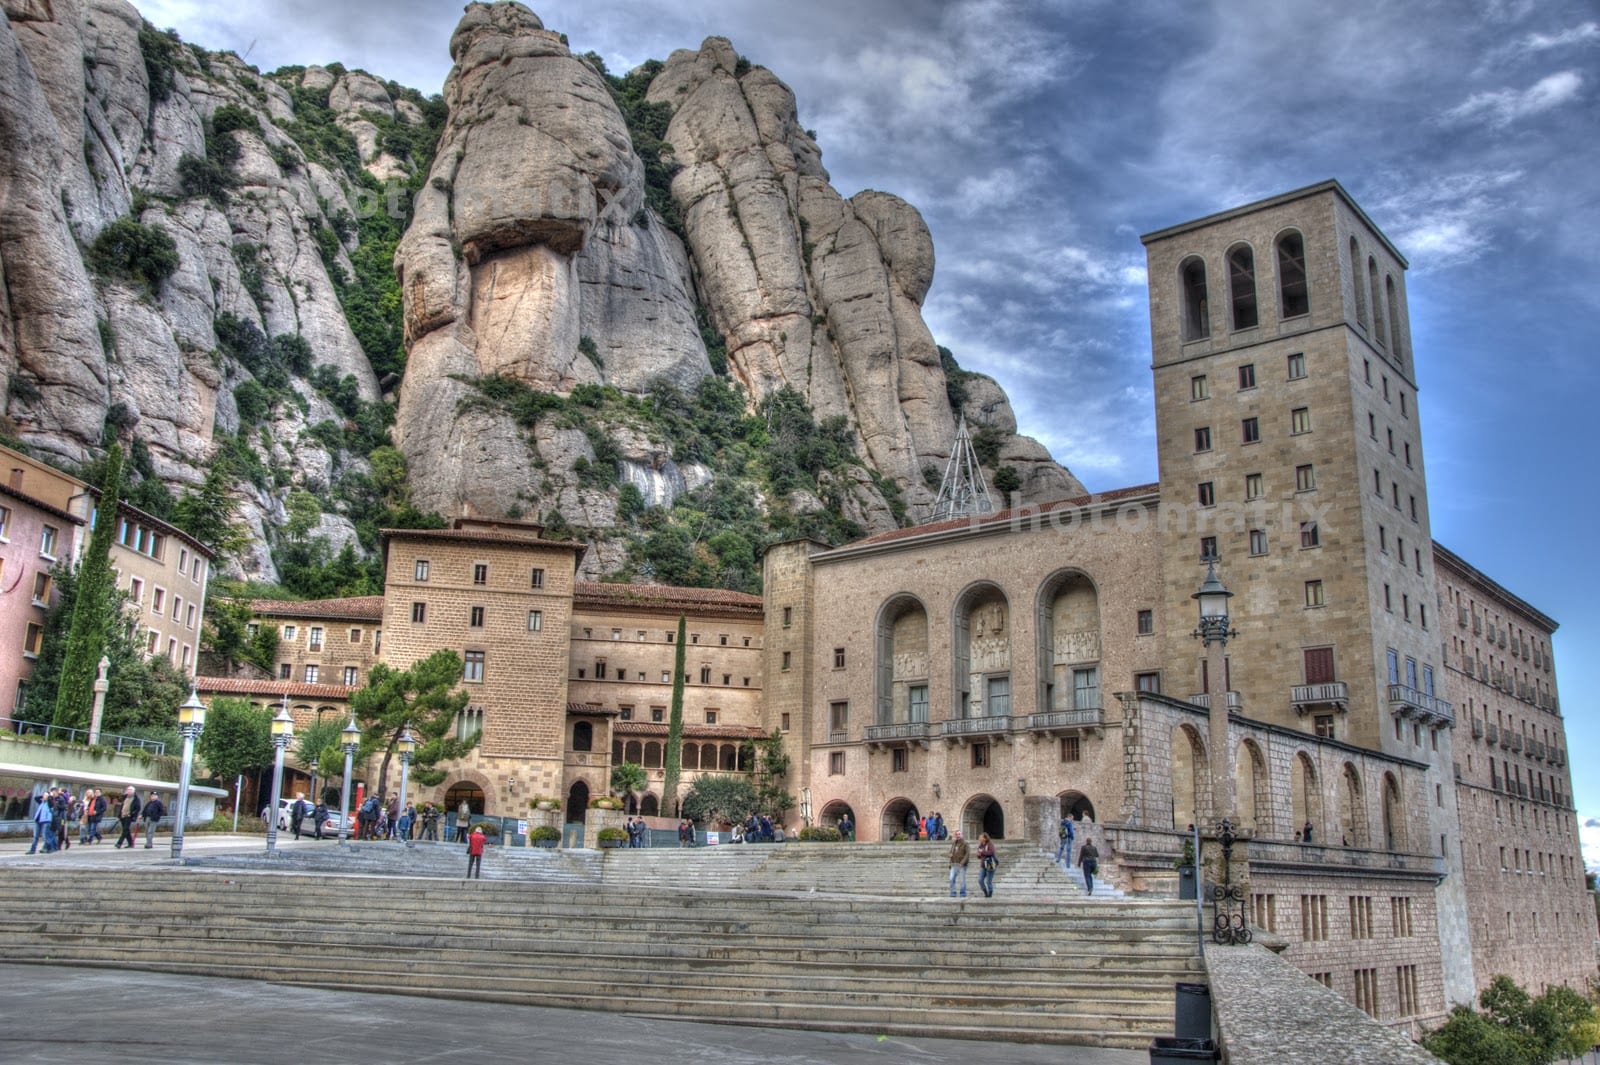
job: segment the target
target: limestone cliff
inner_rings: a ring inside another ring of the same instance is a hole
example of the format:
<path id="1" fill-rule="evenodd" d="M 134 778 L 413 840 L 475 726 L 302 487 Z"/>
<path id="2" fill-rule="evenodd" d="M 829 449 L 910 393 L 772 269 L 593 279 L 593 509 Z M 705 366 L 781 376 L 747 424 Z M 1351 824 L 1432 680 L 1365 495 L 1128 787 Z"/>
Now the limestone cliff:
<path id="1" fill-rule="evenodd" d="M 843 538 L 926 518 L 961 413 L 976 428 L 984 462 L 1030 501 L 1077 493 L 1082 486 L 1017 427 L 999 385 L 943 359 L 920 313 L 935 268 L 932 240 L 917 210 L 887 192 L 839 196 L 788 87 L 718 37 L 617 78 L 518 3 L 470 4 L 448 46 L 455 64 L 440 100 L 335 64 L 262 73 L 229 53 L 208 52 L 149 26 L 124 0 L 0 0 L 0 433 L 63 465 L 93 461 L 110 431 L 132 439 L 141 503 L 159 511 L 211 472 L 225 471 L 251 543 L 233 571 L 272 581 L 287 554 L 302 575 L 348 544 L 370 559 L 376 525 L 466 512 L 531 514 L 592 541 L 585 573 L 749 585 L 754 547 L 774 534 Z"/>

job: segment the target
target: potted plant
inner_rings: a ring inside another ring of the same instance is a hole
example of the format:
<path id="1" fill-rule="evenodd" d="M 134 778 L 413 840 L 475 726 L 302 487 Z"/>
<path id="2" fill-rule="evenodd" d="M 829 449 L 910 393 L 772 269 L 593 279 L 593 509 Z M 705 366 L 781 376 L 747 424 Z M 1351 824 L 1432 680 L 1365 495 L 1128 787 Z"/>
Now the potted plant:
<path id="1" fill-rule="evenodd" d="M 561 837 L 561 831 L 553 826 L 543 825 L 532 828 L 528 833 L 527 838 L 531 846 L 546 848 L 555 848 Z"/>
<path id="2" fill-rule="evenodd" d="M 530 809 L 546 811 L 559 810 L 561 807 L 561 799 L 552 797 L 536 796 L 529 800 L 529 805 Z"/>
<path id="3" fill-rule="evenodd" d="M 602 796 L 591 799 L 589 804 L 589 808 L 596 809 L 617 811 L 623 808 L 622 800 L 613 796 Z"/>
<path id="4" fill-rule="evenodd" d="M 599 830 L 597 837 L 599 845 L 602 849 L 611 849 L 623 846 L 628 838 L 625 830 L 615 827 L 607 827 Z"/>

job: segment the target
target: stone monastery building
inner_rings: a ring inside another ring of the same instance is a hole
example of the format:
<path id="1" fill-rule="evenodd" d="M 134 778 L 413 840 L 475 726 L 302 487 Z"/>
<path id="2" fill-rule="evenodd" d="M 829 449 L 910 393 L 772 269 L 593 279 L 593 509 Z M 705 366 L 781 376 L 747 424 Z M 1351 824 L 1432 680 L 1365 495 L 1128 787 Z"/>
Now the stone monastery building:
<path id="1" fill-rule="evenodd" d="M 459 725 L 483 741 L 429 797 L 511 817 L 536 796 L 560 796 L 577 817 L 623 759 L 645 765 L 652 785 L 641 812 L 671 816 L 676 807 L 660 794 L 678 615 L 687 616 L 684 788 L 700 773 L 749 771 L 749 741 L 777 731 L 788 745 L 794 825 L 854 818 L 860 840 L 891 839 L 913 817 L 936 812 L 970 833 L 1052 836 L 1057 803 L 1101 843 L 1110 878 L 1126 889 L 1175 890 L 1175 863 L 1190 824 L 1207 830 L 1227 813 L 1212 784 L 1232 767 L 1234 820 L 1247 832 L 1250 923 L 1289 941 L 1285 957 L 1387 1024 L 1431 1024 L 1503 972 L 1535 990 L 1560 981 L 1582 988 L 1596 973 L 1596 918 L 1585 887 L 1551 647 L 1555 622 L 1433 540 L 1402 256 L 1335 181 L 1146 235 L 1160 483 L 890 532 L 836 548 L 805 541 L 774 545 L 764 556 L 764 594 L 576 582 L 583 545 L 549 540 L 526 522 L 461 519 L 452 530 L 388 532 L 385 595 L 369 599 L 257 604 L 258 622 L 281 627 L 279 680 L 201 679 L 201 691 L 289 699 L 301 717 L 338 712 L 376 660 L 403 667 L 444 646 L 461 652 L 472 703 Z M 1208 675 L 1193 595 L 1211 566 L 1234 596 L 1222 678 Z M 1226 705 L 1228 750 L 1211 750 L 1208 714 Z"/>

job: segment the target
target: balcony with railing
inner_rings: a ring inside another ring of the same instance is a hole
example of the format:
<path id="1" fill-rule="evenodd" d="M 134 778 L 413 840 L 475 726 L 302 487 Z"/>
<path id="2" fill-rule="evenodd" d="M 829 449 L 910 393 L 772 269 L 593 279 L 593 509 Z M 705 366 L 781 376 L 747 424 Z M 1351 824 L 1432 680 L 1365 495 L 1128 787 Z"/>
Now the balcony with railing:
<path id="1" fill-rule="evenodd" d="M 1049 734 L 1069 734 L 1089 730 L 1097 730 L 1104 726 L 1104 709 L 1096 706 L 1032 714 L 1026 720 L 1026 726 L 1030 732 Z"/>
<path id="2" fill-rule="evenodd" d="M 1484 736 L 1484 723 L 1481 719 L 1473 718 L 1471 722 L 1471 737 L 1478 740 Z"/>
<path id="3" fill-rule="evenodd" d="M 1448 726 L 1454 723 L 1453 705 L 1447 701 L 1402 684 L 1392 684 L 1388 687 L 1391 711 L 1401 716 L 1418 718 L 1424 723 L 1435 726 Z"/>
<path id="4" fill-rule="evenodd" d="M 1010 715 L 954 719 L 943 722 L 942 734 L 946 740 L 953 742 L 963 742 L 971 738 L 981 738 L 1003 736 L 1010 732 L 1012 720 Z"/>
<path id="5" fill-rule="evenodd" d="M 1486 729 L 1486 741 L 1489 746 L 1494 746 L 1499 742 L 1500 734 L 1500 730 L 1498 726 L 1494 724 L 1487 724 Z"/>
<path id="6" fill-rule="evenodd" d="M 1229 712 L 1236 713 L 1241 711 L 1242 703 L 1241 694 L 1237 691 L 1228 691 L 1226 698 L 1226 704 Z M 1210 706 L 1210 698 L 1209 693 L 1190 694 L 1187 701 L 1193 704 L 1209 710 Z"/>
<path id="7" fill-rule="evenodd" d="M 1522 753 L 1524 744 L 1522 735 L 1518 733 L 1512 733 L 1510 747 L 1514 753 Z"/>
<path id="8" fill-rule="evenodd" d="M 1298 716 L 1320 710 L 1325 711 L 1329 708 L 1339 711 L 1347 711 L 1349 704 L 1348 683 L 1336 681 L 1316 684 L 1298 685 L 1291 687 L 1291 706 Z"/>
<path id="9" fill-rule="evenodd" d="M 926 745 L 931 734 L 932 727 L 928 721 L 910 721 L 867 726 L 865 730 L 865 740 L 870 745 L 887 745 L 916 742 Z"/>

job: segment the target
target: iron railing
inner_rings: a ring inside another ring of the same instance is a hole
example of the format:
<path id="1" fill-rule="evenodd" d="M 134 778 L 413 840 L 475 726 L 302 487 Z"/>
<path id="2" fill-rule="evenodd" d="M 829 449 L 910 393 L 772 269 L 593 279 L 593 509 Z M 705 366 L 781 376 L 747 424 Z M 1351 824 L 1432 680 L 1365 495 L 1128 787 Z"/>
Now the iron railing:
<path id="1" fill-rule="evenodd" d="M 15 734 L 39 736 L 47 740 L 88 745 L 89 741 L 89 731 L 45 723 L 16 720 L 12 722 Z M 98 745 L 112 748 L 120 752 L 135 750 L 145 750 L 156 755 L 165 754 L 165 742 L 101 732 L 96 740 Z"/>

